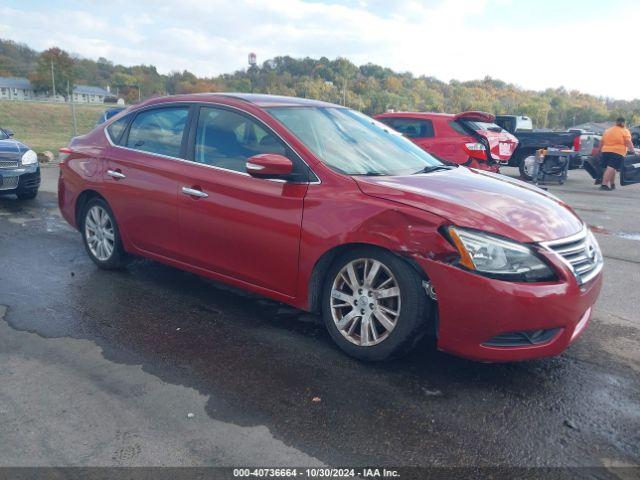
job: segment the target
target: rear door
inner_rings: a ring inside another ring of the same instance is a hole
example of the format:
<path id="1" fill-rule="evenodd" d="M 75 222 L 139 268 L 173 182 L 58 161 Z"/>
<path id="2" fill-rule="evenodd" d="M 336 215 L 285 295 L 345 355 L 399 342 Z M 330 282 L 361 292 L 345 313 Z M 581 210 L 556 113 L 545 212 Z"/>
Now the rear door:
<path id="1" fill-rule="evenodd" d="M 156 107 L 139 111 L 123 131 L 115 130 L 116 122 L 108 127 L 111 144 L 103 153 L 105 164 L 104 174 L 105 195 L 115 215 L 123 235 L 136 249 L 165 257 L 175 257 L 179 250 L 179 242 L 177 216 L 177 205 L 178 175 L 184 160 L 185 142 L 184 134 L 189 114 L 189 106 Z"/>
<path id="2" fill-rule="evenodd" d="M 622 186 L 640 183 L 640 155 L 630 155 L 625 158 L 621 171 L 620 176 L 620 182 Z"/>

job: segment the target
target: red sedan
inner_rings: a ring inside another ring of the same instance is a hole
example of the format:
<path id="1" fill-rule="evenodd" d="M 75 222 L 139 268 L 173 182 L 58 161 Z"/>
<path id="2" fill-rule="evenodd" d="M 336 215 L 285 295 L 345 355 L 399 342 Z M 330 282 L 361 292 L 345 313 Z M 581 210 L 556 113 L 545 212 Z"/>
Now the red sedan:
<path id="1" fill-rule="evenodd" d="M 102 269 L 122 268 L 132 255 L 143 256 L 227 283 L 309 311 L 321 312 L 331 337 L 348 355 L 367 360 L 382 360 L 408 351 L 425 333 L 436 337 L 439 349 L 482 361 L 511 361 L 560 354 L 586 326 L 601 286 L 602 255 L 593 235 L 568 206 L 535 187 L 497 175 L 443 164 L 389 127 L 353 110 L 318 101 L 250 94 L 211 94 L 175 96 L 150 100 L 125 111 L 64 148 L 59 181 L 59 206 L 66 220 L 80 231 L 89 257 Z"/>
<path id="2" fill-rule="evenodd" d="M 485 112 L 469 111 L 455 115 L 440 113 L 414 112 L 402 112 L 379 114 L 375 118 L 397 130 L 425 150 L 448 162 L 499 173 L 499 164 L 507 164 L 518 145 L 517 138 L 494 123 L 495 116 Z"/>

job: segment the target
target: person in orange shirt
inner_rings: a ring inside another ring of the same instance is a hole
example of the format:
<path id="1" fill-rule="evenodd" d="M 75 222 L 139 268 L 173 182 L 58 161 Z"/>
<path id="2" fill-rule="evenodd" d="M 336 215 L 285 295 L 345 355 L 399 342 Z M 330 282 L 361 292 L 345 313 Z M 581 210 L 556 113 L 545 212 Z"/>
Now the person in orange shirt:
<path id="1" fill-rule="evenodd" d="M 616 125 L 606 130 L 603 135 L 600 144 L 601 161 L 603 169 L 605 169 L 602 180 L 601 190 L 613 190 L 615 187 L 615 178 L 616 170 L 620 170 L 622 166 L 628 150 L 634 151 L 634 147 L 631 138 L 631 133 L 625 126 L 625 120 L 622 116 L 616 119 Z"/>

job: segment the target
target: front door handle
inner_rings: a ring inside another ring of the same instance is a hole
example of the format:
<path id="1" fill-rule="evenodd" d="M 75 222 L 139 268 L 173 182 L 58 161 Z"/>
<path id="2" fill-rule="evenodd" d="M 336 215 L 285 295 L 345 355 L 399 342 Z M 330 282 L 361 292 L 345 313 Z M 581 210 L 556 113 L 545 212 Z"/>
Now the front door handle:
<path id="1" fill-rule="evenodd" d="M 188 187 L 182 187 L 182 193 L 188 195 L 199 198 L 207 198 L 208 194 L 200 190 Z"/>
<path id="2" fill-rule="evenodd" d="M 122 179 L 126 178 L 126 175 L 117 170 L 107 170 L 107 175 L 115 179 Z"/>

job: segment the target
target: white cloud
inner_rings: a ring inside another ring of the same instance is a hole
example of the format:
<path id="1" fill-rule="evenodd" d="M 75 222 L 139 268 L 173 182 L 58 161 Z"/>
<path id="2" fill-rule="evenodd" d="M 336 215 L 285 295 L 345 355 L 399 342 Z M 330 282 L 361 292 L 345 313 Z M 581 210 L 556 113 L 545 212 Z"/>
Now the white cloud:
<path id="1" fill-rule="evenodd" d="M 617 98 L 640 97 L 631 68 L 632 52 L 624 46 L 634 44 L 635 21 L 640 17 L 640 7 L 612 10 L 610 15 L 589 20 L 566 18 L 541 24 L 530 24 L 524 19 L 516 24 L 504 24 L 489 30 L 483 18 L 499 9 L 518 7 L 510 0 L 403 0 L 392 2 L 377 0 L 316 1 L 288 0 L 235 0 L 188 0 L 163 4 L 150 0 L 129 1 L 114 0 L 100 10 L 95 3 L 83 10 L 44 6 L 38 11 L 27 11 L 19 7 L 0 7 L 0 34 L 38 49 L 54 45 L 90 58 L 101 56 L 122 64 L 155 64 L 161 72 L 188 69 L 197 74 L 210 76 L 245 67 L 247 52 L 256 51 L 260 62 L 276 55 L 346 57 L 357 63 L 372 62 L 398 70 L 434 76 L 443 80 L 481 78 L 487 75 L 534 89 L 560 86 Z"/>

